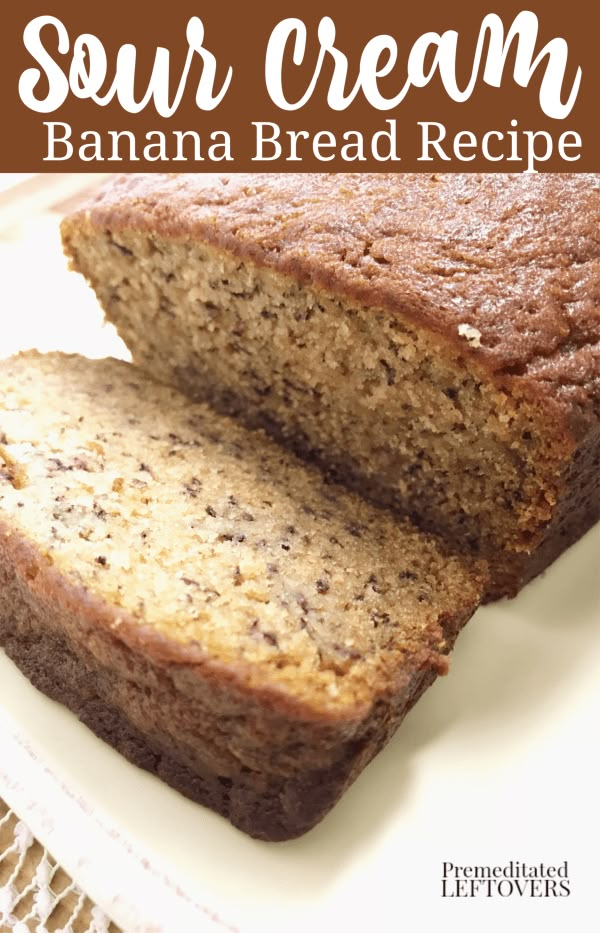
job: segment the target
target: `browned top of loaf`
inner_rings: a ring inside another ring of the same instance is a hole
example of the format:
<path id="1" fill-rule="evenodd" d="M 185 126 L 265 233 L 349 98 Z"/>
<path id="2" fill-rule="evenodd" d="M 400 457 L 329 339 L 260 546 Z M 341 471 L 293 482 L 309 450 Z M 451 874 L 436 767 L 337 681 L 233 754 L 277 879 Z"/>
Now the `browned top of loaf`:
<path id="1" fill-rule="evenodd" d="M 162 236 L 198 238 L 322 288 L 374 306 L 401 313 L 450 339 L 467 356 L 515 390 L 552 400 L 557 395 L 571 421 L 586 426 L 600 418 L 600 174 L 439 174 L 244 174 L 229 176 L 190 174 L 119 175 L 65 227 L 88 216 L 93 225 L 146 230 Z M 461 323 L 477 329 L 482 339 L 469 340 L 457 330 Z"/>

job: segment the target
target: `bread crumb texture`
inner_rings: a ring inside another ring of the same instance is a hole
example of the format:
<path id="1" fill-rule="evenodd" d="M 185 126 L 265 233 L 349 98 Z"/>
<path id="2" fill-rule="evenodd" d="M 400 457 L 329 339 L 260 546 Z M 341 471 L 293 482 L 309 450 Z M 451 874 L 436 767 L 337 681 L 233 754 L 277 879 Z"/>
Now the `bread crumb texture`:
<path id="1" fill-rule="evenodd" d="M 124 362 L 32 353 L 1 362 L 0 457 L 0 519 L 4 535 L 16 535 L 32 544 L 42 564 L 74 588 L 109 605 L 115 635 L 124 623 L 162 636 L 181 646 L 193 646 L 223 665 L 243 666 L 247 684 L 276 686 L 310 704 L 343 707 L 369 702 L 404 674 L 427 664 L 442 667 L 447 648 L 445 626 L 471 613 L 481 595 L 482 575 L 467 561 L 442 555 L 435 541 L 335 485 L 265 438 L 154 382 Z M 32 579 L 41 570 L 28 568 Z"/>
<path id="2" fill-rule="evenodd" d="M 63 221 L 63 239 L 73 267 L 84 273 L 138 364 L 156 378 L 268 432 L 378 503 L 401 512 L 458 548 L 485 558 L 491 566 L 491 596 L 513 594 L 589 526 L 600 507 L 592 458 L 597 455 L 600 418 L 600 330 L 597 310 L 600 297 L 600 176 L 496 174 L 240 175 L 222 178 L 186 174 L 114 177 L 95 200 Z"/>

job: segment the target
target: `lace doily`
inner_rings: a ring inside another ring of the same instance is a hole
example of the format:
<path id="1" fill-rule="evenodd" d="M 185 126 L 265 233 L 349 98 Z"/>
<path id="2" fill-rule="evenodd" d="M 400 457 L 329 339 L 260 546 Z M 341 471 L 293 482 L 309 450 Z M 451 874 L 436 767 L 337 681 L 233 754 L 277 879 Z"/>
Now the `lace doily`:
<path id="1" fill-rule="evenodd" d="M 27 826 L 0 799 L 0 930 L 12 933 L 118 933 L 118 929 L 97 906 L 93 904 L 52 858 L 44 847 L 35 839 Z"/>

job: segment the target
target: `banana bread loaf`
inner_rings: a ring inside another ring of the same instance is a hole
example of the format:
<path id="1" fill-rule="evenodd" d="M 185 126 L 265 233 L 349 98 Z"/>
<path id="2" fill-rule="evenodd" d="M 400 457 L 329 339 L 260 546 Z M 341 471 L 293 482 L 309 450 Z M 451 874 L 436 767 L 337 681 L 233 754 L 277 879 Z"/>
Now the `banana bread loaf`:
<path id="1" fill-rule="evenodd" d="M 0 644 L 39 688 L 67 705 L 96 732 L 132 759 L 254 836 L 275 840 L 300 835 L 318 821 L 392 734 L 411 704 L 447 665 L 447 656 L 459 630 L 477 605 L 485 583 L 482 569 L 467 560 L 442 556 L 436 541 L 331 483 L 258 432 L 252 432 L 154 382 L 128 364 L 112 360 L 92 361 L 70 356 L 26 354 L 0 363 Z"/>
<path id="2" fill-rule="evenodd" d="M 491 596 L 513 594 L 596 521 L 600 512 L 600 175 L 240 175 L 227 178 L 185 174 L 119 177 L 63 224 L 64 245 L 74 267 L 87 277 L 138 363 L 156 377 L 266 429 L 380 503 L 399 509 L 452 544 L 485 556 L 492 569 Z"/>

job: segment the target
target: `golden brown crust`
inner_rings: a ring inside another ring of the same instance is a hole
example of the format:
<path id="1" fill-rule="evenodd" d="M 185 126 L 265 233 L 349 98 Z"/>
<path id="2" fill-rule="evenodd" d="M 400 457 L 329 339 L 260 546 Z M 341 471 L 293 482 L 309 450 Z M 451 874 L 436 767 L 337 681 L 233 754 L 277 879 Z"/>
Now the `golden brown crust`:
<path id="1" fill-rule="evenodd" d="M 76 225 L 140 230 L 166 237 L 189 238 L 207 242 L 333 294 L 395 312 L 441 336 L 445 342 L 515 395 L 535 399 L 554 415 L 562 418 L 579 437 L 600 418 L 600 175 L 404 174 L 235 175 L 155 174 L 117 176 L 94 201 L 63 223 L 64 239 Z M 481 336 L 481 346 L 474 346 L 458 332 L 460 323 L 475 329 Z"/>

